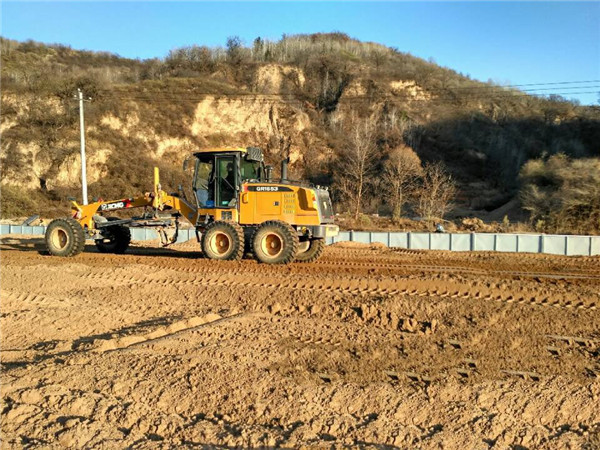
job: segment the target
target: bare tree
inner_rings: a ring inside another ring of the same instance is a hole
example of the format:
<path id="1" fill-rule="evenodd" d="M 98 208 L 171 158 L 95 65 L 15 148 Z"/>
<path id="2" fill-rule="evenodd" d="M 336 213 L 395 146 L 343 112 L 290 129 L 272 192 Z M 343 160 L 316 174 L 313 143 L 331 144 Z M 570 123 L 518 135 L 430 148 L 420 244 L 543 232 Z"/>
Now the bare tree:
<path id="1" fill-rule="evenodd" d="M 252 56 L 255 60 L 260 61 L 264 60 L 265 41 L 259 36 L 253 42 L 252 52 Z"/>
<path id="2" fill-rule="evenodd" d="M 384 195 L 392 208 L 392 218 L 397 219 L 401 217 L 403 207 L 408 199 L 418 186 L 418 179 L 423 173 L 420 160 L 416 153 L 408 146 L 402 145 L 391 151 L 389 158 L 384 164 L 384 169 L 382 178 Z"/>
<path id="3" fill-rule="evenodd" d="M 457 189 L 455 182 L 447 171 L 443 163 L 437 162 L 435 163 L 429 163 L 425 165 L 422 185 L 418 193 L 418 198 L 416 210 L 419 215 L 427 220 L 438 219 L 442 219 L 450 208 L 452 200 L 456 197 Z"/>
<path id="4" fill-rule="evenodd" d="M 374 128 L 373 122 L 367 119 L 363 120 L 354 119 L 352 122 L 352 127 L 347 146 L 340 157 L 340 162 L 338 180 L 338 188 L 351 205 L 355 220 L 361 212 L 362 201 L 367 187 L 370 181 L 369 177 L 374 172 L 374 162 L 376 155 L 376 150 Z"/>
<path id="5" fill-rule="evenodd" d="M 242 62 L 243 58 L 243 53 L 244 49 L 243 44 L 239 36 L 229 36 L 226 41 L 227 53 L 227 57 L 230 63 L 235 66 L 239 66 Z"/>

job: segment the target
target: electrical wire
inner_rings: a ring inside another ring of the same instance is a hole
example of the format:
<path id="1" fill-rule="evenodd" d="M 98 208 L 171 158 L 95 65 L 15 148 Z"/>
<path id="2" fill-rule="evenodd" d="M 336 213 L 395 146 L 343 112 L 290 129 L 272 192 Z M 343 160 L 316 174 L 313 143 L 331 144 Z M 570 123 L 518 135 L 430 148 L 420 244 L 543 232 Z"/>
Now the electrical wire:
<path id="1" fill-rule="evenodd" d="M 417 95 L 405 94 L 394 94 L 383 99 L 376 95 L 364 95 L 344 96 L 339 100 L 345 102 L 357 102 L 392 99 L 400 101 L 404 100 L 436 102 L 444 102 L 483 100 L 494 100 L 504 98 L 516 98 L 523 97 L 543 99 L 550 95 L 575 95 L 600 93 L 600 91 L 589 91 L 589 89 L 600 88 L 600 85 L 589 85 L 588 83 L 598 83 L 600 80 L 585 80 L 581 81 L 564 81 L 503 86 L 490 86 L 422 89 L 424 94 L 432 95 L 433 97 L 419 99 Z M 122 95 L 118 95 L 118 91 L 110 90 L 101 91 L 107 98 L 156 103 L 181 103 L 200 102 L 210 98 L 220 101 L 228 100 L 235 101 L 243 98 L 252 97 L 253 103 L 272 103 L 277 102 L 291 104 L 307 104 L 308 100 L 298 99 L 295 94 L 265 94 L 253 92 L 217 93 L 196 91 L 192 88 L 185 90 L 176 90 L 154 93 L 146 92 L 126 92 Z M 508 90 L 509 87 L 552 86 L 552 87 Z M 456 91 L 462 92 L 460 96 L 456 95 Z M 559 92 L 543 92 L 539 91 L 561 91 Z M 579 86 L 568 86 L 576 84 Z"/>
<path id="2" fill-rule="evenodd" d="M 600 86 L 590 86 L 586 85 L 569 87 L 563 85 L 572 84 L 577 84 L 600 83 L 600 80 L 584 80 L 582 81 L 567 81 L 540 83 L 534 83 L 515 85 L 480 86 L 460 87 L 452 87 L 428 88 L 423 90 L 427 92 L 440 92 L 438 91 L 449 92 L 471 90 L 496 90 L 503 91 L 518 87 L 544 86 L 555 85 L 562 85 L 559 87 L 523 89 L 518 89 L 519 92 L 531 92 L 552 90 L 577 89 L 586 89 L 600 87 Z M 225 93 L 219 94 L 204 92 L 194 92 L 192 87 L 192 93 L 196 95 L 242 96 L 254 96 L 258 94 L 252 92 L 245 92 L 230 94 Z M 190 90 L 180 92 L 176 91 L 167 92 L 170 94 L 190 94 Z M 292 96 L 295 94 L 259 94 L 258 95 L 281 96 Z M 419 87 L 415 83 L 414 87 Z M 103 92 L 113 92 L 104 90 Z"/>
<path id="3" fill-rule="evenodd" d="M 252 103 L 269 103 L 300 104 L 305 105 L 311 102 L 293 97 L 288 98 L 279 95 L 247 94 L 240 96 L 233 94 L 204 94 L 200 96 L 190 96 L 188 92 L 183 92 L 179 95 L 173 94 L 165 95 L 148 94 L 151 96 L 131 95 L 124 96 L 112 95 L 106 97 L 116 100 L 136 101 L 160 104 L 187 103 L 198 103 L 211 98 L 215 101 L 235 102 L 253 96 Z M 600 91 L 566 91 L 547 93 L 536 93 L 500 92 L 487 95 L 471 95 L 467 94 L 460 96 L 444 95 L 427 98 L 416 98 L 412 95 L 390 95 L 385 97 L 371 96 L 343 96 L 337 101 L 349 103 L 356 102 L 389 100 L 394 101 L 408 100 L 417 101 L 430 101 L 450 102 L 460 100 L 470 101 L 477 100 L 494 100 L 498 99 L 531 98 L 546 99 L 550 95 L 575 95 L 600 93 Z"/>

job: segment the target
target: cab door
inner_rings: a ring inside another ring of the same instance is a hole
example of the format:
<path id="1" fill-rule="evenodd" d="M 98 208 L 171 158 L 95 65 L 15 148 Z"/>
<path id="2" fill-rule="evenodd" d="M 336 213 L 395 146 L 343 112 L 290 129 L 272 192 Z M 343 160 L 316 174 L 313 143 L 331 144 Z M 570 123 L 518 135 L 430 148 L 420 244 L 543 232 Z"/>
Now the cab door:
<path id="1" fill-rule="evenodd" d="M 204 155 L 196 160 L 196 162 L 192 187 L 198 208 L 212 208 L 215 206 L 214 163 L 214 157 L 211 155 Z"/>
<path id="2" fill-rule="evenodd" d="M 236 208 L 237 204 L 238 183 L 237 179 L 236 160 L 235 156 L 231 156 L 216 156 L 216 169 L 215 173 L 216 181 L 216 198 L 215 207 L 228 209 L 232 208 Z"/>

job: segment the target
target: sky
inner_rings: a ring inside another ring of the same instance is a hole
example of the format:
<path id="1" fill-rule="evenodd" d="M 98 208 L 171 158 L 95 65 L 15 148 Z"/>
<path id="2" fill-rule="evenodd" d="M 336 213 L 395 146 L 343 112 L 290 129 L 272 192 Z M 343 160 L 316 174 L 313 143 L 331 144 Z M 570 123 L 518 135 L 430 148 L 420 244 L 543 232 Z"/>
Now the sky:
<path id="1" fill-rule="evenodd" d="M 239 36 L 248 46 L 257 37 L 277 39 L 286 34 L 340 31 L 360 40 L 377 42 L 426 59 L 433 58 L 437 63 L 483 81 L 490 79 L 501 84 L 537 84 L 526 89 L 539 89 L 539 93 L 554 93 L 580 100 L 582 104 L 598 104 L 600 99 L 600 2 L 366 2 L 320 1 L 298 2 L 204 2 L 114 1 L 44 2 L 2 0 L 0 34 L 4 37 L 21 41 L 29 39 L 41 42 L 66 44 L 76 49 L 106 51 L 133 58 L 165 57 L 170 49 L 193 44 L 223 47 L 228 36 Z M 540 84 L 578 82 L 570 84 Z"/>

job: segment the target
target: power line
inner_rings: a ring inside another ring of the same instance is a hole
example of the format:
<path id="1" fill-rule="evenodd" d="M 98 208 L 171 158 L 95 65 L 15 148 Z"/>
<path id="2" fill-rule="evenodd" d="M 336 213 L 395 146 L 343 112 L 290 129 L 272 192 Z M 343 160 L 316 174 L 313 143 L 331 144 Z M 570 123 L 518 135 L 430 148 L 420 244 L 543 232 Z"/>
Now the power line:
<path id="1" fill-rule="evenodd" d="M 589 86 L 585 86 L 565 87 L 565 86 L 549 88 L 538 88 L 532 89 L 518 90 L 521 92 L 525 92 L 546 91 L 553 90 L 574 89 L 583 89 L 600 88 L 600 85 L 593 85 Z"/>
<path id="2" fill-rule="evenodd" d="M 110 95 L 112 99 L 139 101 L 154 103 L 194 103 L 203 101 L 211 98 L 215 101 L 232 101 L 241 100 L 251 95 L 255 97 L 252 101 L 254 103 L 273 103 L 275 102 L 293 104 L 306 104 L 310 101 L 291 97 L 287 98 L 282 95 L 247 94 L 240 96 L 233 94 L 206 94 L 199 96 L 190 96 L 188 91 L 178 96 L 171 94 L 168 96 L 151 94 L 151 96 L 130 95 L 122 96 Z M 384 97 L 362 95 L 364 96 L 359 96 L 341 97 L 339 101 L 346 102 L 373 100 L 397 100 L 432 101 L 477 100 L 494 100 L 500 98 L 538 98 L 543 99 L 550 95 L 575 95 L 600 93 L 600 90 L 596 91 L 571 91 L 544 93 L 536 93 L 502 92 L 486 95 L 474 95 L 466 94 L 460 97 L 453 97 L 450 95 L 445 95 L 428 98 L 419 99 L 412 95 L 392 95 Z"/>
<path id="3" fill-rule="evenodd" d="M 564 81 L 556 82 L 538 83 L 524 84 L 516 85 L 512 85 L 498 86 L 501 87 L 525 87 L 529 86 L 548 85 L 557 85 L 574 84 L 595 83 L 600 82 L 600 80 L 584 80 L 582 81 Z"/>
<path id="4" fill-rule="evenodd" d="M 125 96 L 118 96 L 118 92 L 112 91 L 104 91 L 109 97 L 129 100 L 178 102 L 182 101 L 202 101 L 209 97 L 220 99 L 228 98 L 233 99 L 240 99 L 253 96 L 253 102 L 266 101 L 270 102 L 284 99 L 288 102 L 303 101 L 297 98 L 295 94 L 267 94 L 252 92 L 224 93 L 202 92 L 190 90 L 184 91 L 175 91 L 151 93 L 149 92 L 129 93 Z M 589 85 L 585 86 L 566 86 L 508 91 L 501 88 L 494 88 L 494 91 L 467 93 L 462 94 L 463 99 L 479 99 L 522 96 L 539 97 L 550 95 L 574 95 L 596 93 L 598 91 L 580 91 L 584 89 L 600 88 L 600 85 Z M 445 89 L 424 89 L 422 93 L 435 95 L 439 98 L 458 99 L 453 95 L 458 88 L 449 88 Z M 357 95 L 343 97 L 344 101 L 355 100 L 366 100 L 373 99 L 377 95 Z M 392 98 L 399 99 L 415 99 L 415 95 L 407 94 L 402 95 L 392 94 Z M 547 92 L 543 93 L 538 91 L 562 91 L 560 92 Z M 556 83 L 547 83 L 545 85 L 560 84 Z M 564 84 L 577 82 L 559 82 Z M 435 93 L 441 91 L 441 95 Z"/>
<path id="5" fill-rule="evenodd" d="M 211 97 L 224 97 L 241 98 L 246 97 L 277 98 L 283 98 L 288 97 L 295 99 L 295 94 L 266 94 L 254 92 L 234 93 L 220 93 L 180 91 L 149 93 L 146 94 L 154 97 L 173 98 L 178 95 L 187 96 L 191 94 L 196 96 Z M 531 93 L 525 95 L 535 95 L 537 91 L 546 91 L 563 90 L 567 89 L 570 91 L 564 92 L 560 92 L 557 94 L 570 93 L 581 93 L 576 90 L 585 89 L 589 89 L 600 88 L 600 85 L 594 85 L 590 86 L 562 87 L 542 88 L 530 89 L 526 90 L 510 91 L 499 90 L 495 93 L 519 95 L 522 93 Z M 350 98 L 370 98 L 373 96 L 365 95 L 355 95 Z M 143 97 L 144 93 L 128 94 L 131 97 Z M 423 93 L 431 93 L 437 90 L 424 89 Z M 454 90 L 452 89 L 444 89 L 443 92 L 451 94 Z M 114 92 L 107 94 L 114 97 Z M 492 95 L 493 93 L 487 93 L 484 95 Z M 409 97 L 413 96 L 409 94 L 405 95 Z M 403 95 L 395 95 L 399 97 Z"/>
<path id="6" fill-rule="evenodd" d="M 421 88 L 425 91 L 430 92 L 440 91 L 475 90 L 505 90 L 509 88 L 539 86 L 564 85 L 575 84 L 581 84 L 600 83 L 600 80 L 583 80 L 581 81 L 566 81 L 539 83 L 520 84 L 510 85 L 480 86 L 448 87 L 426 88 Z M 230 94 L 225 93 L 220 94 L 205 92 L 193 92 L 193 87 L 191 93 L 198 95 L 240 96 L 253 96 L 257 95 L 274 96 L 283 96 L 287 95 L 291 96 L 295 94 L 259 94 L 251 92 L 241 92 Z M 532 92 L 540 90 L 582 89 L 594 88 L 599 86 L 583 86 L 565 87 L 567 86 L 548 88 L 520 89 L 518 90 L 522 92 Z M 189 94 L 190 90 L 182 91 L 182 93 Z M 168 94 L 179 93 L 175 91 L 168 92 Z M 415 83 L 414 87 L 421 87 Z M 102 92 L 113 92 L 111 91 L 103 90 Z"/>
<path id="7" fill-rule="evenodd" d="M 442 89 L 463 90 L 479 90 L 500 89 L 504 89 L 524 87 L 543 86 L 558 85 L 579 84 L 600 83 L 600 80 L 584 80 L 582 81 L 564 81 L 558 82 L 538 83 L 522 84 L 504 85 L 482 86 L 474 86 L 438 88 L 434 88 L 432 89 L 444 90 Z M 563 87 L 559 87 L 558 89 L 563 89 Z M 580 86 L 583 88 L 588 86 Z M 522 91 L 528 91 L 524 90 L 518 89 Z M 538 90 L 537 88 L 532 90 Z"/>
<path id="8" fill-rule="evenodd" d="M 568 81 L 536 83 L 522 84 L 504 85 L 482 86 L 475 86 L 455 87 L 451 89 L 499 89 L 515 87 L 543 86 L 552 85 L 580 84 L 595 83 L 600 83 L 600 79 L 595 80 Z M 445 88 L 433 88 L 436 89 L 447 89 Z M 100 90 L 107 92 L 110 90 Z M 174 78 L 172 79 L 176 80 L 179 78 Z M 274 95 L 280 95 L 278 94 L 271 94 Z M 399 81 L 404 81 L 402 80 L 396 80 Z M 405 80 L 408 81 L 413 81 L 411 80 Z M 243 94 L 248 94 L 246 93 L 240 93 Z"/>
<path id="9" fill-rule="evenodd" d="M 184 91 L 159 92 L 155 93 L 135 93 L 124 96 L 119 96 L 119 98 L 147 98 L 143 94 L 152 96 L 152 98 L 177 99 L 185 95 L 188 99 L 190 95 L 194 95 L 196 99 L 209 97 L 228 98 L 235 98 L 254 97 L 257 99 L 263 99 L 267 100 L 272 99 L 286 98 L 297 99 L 295 94 L 267 94 L 255 92 L 228 93 L 195 92 L 188 90 Z M 536 95 L 536 91 L 548 91 L 569 89 L 569 91 L 561 92 L 556 92 L 556 94 L 573 94 L 584 93 L 576 90 L 587 89 L 600 88 L 600 84 L 599 85 L 584 86 L 553 88 L 540 88 L 527 90 L 511 91 L 506 91 L 500 90 L 493 93 L 486 93 L 483 95 L 488 96 L 496 94 L 507 95 Z M 347 96 L 344 98 L 356 98 L 365 99 L 372 98 L 374 95 L 355 95 L 353 96 Z M 414 97 L 414 95 L 408 94 L 403 95 L 391 94 L 397 97 Z M 108 94 L 111 97 L 117 97 L 118 92 L 113 91 Z M 449 89 L 444 91 L 445 93 L 452 94 L 453 90 Z M 426 89 L 422 93 L 430 93 L 433 91 Z M 551 95 L 544 93 L 537 93 L 537 95 Z M 466 97 L 471 94 L 465 94 Z M 597 91 L 590 91 L 593 93 Z"/>

